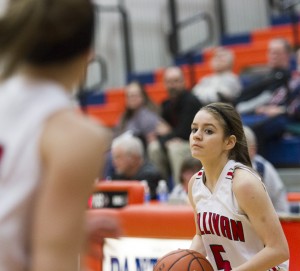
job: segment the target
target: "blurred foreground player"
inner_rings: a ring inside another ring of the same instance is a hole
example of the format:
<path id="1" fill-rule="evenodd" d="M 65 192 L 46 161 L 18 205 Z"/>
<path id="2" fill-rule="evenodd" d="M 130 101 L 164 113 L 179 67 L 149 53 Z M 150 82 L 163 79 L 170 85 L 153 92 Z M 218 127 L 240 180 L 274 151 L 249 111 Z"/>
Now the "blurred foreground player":
<path id="1" fill-rule="evenodd" d="M 104 162 L 104 154 L 110 144 L 110 135 L 106 129 L 92 122 L 72 108 L 71 97 L 72 90 L 81 83 L 84 77 L 94 31 L 94 8 L 89 0 L 15 0 L 10 2 L 0 18 L 0 49 L 2 78 L 0 88 L 0 244 L 0 270 L 11 271 L 72 271 L 77 270 L 78 253 L 82 252 L 85 241 L 85 231 L 90 231 L 90 238 L 96 239 L 98 229 L 108 230 L 112 235 L 117 234 L 118 226 L 107 219 L 93 220 L 92 224 L 86 225 L 85 214 L 88 198 L 92 190 L 92 184 Z"/>

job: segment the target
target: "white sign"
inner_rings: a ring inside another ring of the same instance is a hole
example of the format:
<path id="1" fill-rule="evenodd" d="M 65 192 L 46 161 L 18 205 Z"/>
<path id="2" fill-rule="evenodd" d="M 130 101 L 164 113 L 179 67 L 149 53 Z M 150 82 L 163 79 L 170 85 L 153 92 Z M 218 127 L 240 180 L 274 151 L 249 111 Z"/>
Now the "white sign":
<path id="1" fill-rule="evenodd" d="M 104 256 L 103 267 L 102 271 L 152 271 L 157 259 L 170 252 L 177 249 L 188 249 L 190 246 L 192 240 L 174 239 L 165 239 L 143 238 L 125 238 L 115 239 L 105 238 L 105 244 L 103 248 Z"/>

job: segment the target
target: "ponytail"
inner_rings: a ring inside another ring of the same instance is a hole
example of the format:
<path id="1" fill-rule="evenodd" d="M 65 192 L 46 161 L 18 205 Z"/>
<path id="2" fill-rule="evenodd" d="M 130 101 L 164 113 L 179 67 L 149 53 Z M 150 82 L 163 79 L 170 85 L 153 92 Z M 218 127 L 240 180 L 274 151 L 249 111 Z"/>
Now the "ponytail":
<path id="1" fill-rule="evenodd" d="M 247 144 L 246 139 L 244 134 L 243 137 L 241 140 L 237 140 L 236 144 L 232 151 L 231 150 L 230 156 L 232 156 L 232 159 L 236 161 L 244 164 L 248 166 L 248 167 L 252 167 L 251 159 L 250 158 Z"/>

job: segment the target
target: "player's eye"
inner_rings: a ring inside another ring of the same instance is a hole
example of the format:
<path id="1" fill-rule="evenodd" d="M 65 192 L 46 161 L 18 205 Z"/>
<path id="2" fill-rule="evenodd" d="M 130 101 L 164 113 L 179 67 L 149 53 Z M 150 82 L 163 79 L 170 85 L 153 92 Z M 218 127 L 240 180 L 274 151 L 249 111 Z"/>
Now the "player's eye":
<path id="1" fill-rule="evenodd" d="M 191 128 L 191 133 L 193 133 L 193 134 L 197 132 L 198 129 L 196 128 Z"/>
<path id="2" fill-rule="evenodd" d="M 213 134 L 213 130 L 211 129 L 205 129 L 204 132 L 209 135 Z"/>

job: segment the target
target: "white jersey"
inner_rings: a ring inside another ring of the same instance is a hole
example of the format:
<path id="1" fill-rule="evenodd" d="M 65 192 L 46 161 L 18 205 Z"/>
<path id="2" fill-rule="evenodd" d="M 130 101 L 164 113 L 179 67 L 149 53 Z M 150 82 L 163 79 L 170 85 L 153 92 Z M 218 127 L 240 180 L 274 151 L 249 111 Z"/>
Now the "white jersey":
<path id="1" fill-rule="evenodd" d="M 262 241 L 254 230 L 247 216 L 240 211 L 237 201 L 232 191 L 232 180 L 235 167 L 244 168 L 252 172 L 245 166 L 232 160 L 229 160 L 220 175 L 213 193 L 205 186 L 202 179 L 204 171 L 203 169 L 199 171 L 192 188 L 192 193 L 197 212 L 197 222 L 207 254 L 209 260 L 215 270 L 227 271 L 242 264 L 251 258 L 261 250 L 263 249 L 264 245 Z M 276 267 L 270 270 L 279 270 Z"/>
<path id="2" fill-rule="evenodd" d="M 30 249 L 29 245 L 30 231 L 30 218 L 34 205 L 34 197 L 40 181 L 41 167 L 39 153 L 39 145 L 40 137 L 45 121 L 51 115 L 61 109 L 71 107 L 71 99 L 61 87 L 52 82 L 34 82 L 19 75 L 8 80 L 0 85 L 0 270 L 11 271 L 22 271 L 27 270 L 30 263 Z"/>

